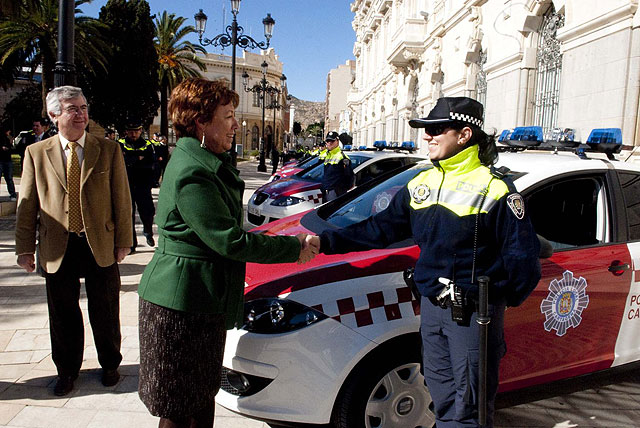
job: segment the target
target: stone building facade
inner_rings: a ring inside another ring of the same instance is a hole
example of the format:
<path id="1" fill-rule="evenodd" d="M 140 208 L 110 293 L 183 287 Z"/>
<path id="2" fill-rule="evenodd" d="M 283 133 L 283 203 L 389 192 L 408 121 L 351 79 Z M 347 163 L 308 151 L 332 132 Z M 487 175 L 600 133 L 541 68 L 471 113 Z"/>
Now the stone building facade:
<path id="1" fill-rule="evenodd" d="M 349 116 L 355 144 L 372 146 L 374 141 L 414 141 L 423 153 L 419 133 L 408 126 L 408 119 L 426 116 L 439 96 L 470 96 L 485 104 L 485 130 L 501 130 L 518 126 L 539 125 L 547 132 L 556 127 L 575 128 L 584 142 L 593 128 L 622 128 L 624 145 L 640 145 L 640 125 L 638 117 L 640 88 L 640 14 L 637 0 L 355 0 L 350 4 L 354 15 L 356 74 L 348 99 L 344 116 Z"/>
<path id="2" fill-rule="evenodd" d="M 347 96 L 355 76 L 355 61 L 348 59 L 345 63 L 330 71 L 327 76 L 326 106 L 325 121 L 325 131 L 335 130 L 341 133 L 350 131 L 347 124 L 345 124 L 343 114 L 346 110 Z"/>
<path id="3" fill-rule="evenodd" d="M 268 64 L 266 78 L 268 85 L 278 88 L 282 91 L 278 98 L 279 109 L 272 109 L 273 101 L 267 94 L 265 109 L 264 133 L 266 142 L 265 149 L 270 148 L 274 140 L 280 149 L 289 132 L 289 106 L 286 98 L 288 94 L 286 83 L 283 88 L 280 79 L 284 67 L 272 48 L 258 53 L 238 50 L 236 60 L 235 88 L 240 97 L 240 101 L 235 113 L 240 126 L 236 133 L 236 144 L 242 144 L 245 152 L 259 150 L 259 143 L 262 136 L 262 106 L 259 93 L 244 91 L 242 75 L 245 70 L 249 76 L 248 88 L 259 85 L 262 78 L 262 70 L 261 65 L 264 60 Z M 200 57 L 207 67 L 207 71 L 202 73 L 203 77 L 211 80 L 224 79 L 230 82 L 232 73 L 231 56 L 212 53 Z M 149 133 L 159 131 L 159 114 L 155 119 Z"/>

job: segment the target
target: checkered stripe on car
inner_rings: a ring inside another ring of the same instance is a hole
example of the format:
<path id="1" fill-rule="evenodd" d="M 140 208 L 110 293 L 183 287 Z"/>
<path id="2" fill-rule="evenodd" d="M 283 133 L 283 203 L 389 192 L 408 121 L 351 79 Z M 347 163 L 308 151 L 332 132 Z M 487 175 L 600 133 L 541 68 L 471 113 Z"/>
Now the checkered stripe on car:
<path id="1" fill-rule="evenodd" d="M 408 286 L 394 289 L 384 290 L 357 296 L 340 299 L 334 302 L 329 302 L 313 306 L 313 308 L 342 323 L 351 328 L 363 327 L 374 324 L 419 315 L 420 311 L 419 302 L 413 296 Z"/>
<path id="2" fill-rule="evenodd" d="M 307 195 L 307 200 L 310 202 L 312 202 L 317 205 L 322 203 L 322 193 L 315 193 Z"/>

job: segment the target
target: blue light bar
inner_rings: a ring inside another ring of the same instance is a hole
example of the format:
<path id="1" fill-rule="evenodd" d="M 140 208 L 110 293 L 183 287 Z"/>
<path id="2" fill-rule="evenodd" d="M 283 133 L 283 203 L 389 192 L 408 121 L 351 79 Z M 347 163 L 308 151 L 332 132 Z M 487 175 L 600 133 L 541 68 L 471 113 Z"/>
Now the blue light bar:
<path id="1" fill-rule="evenodd" d="M 351 151 L 352 149 L 352 145 L 345 145 L 342 150 L 345 151 Z"/>
<path id="2" fill-rule="evenodd" d="M 528 126 L 526 127 L 516 127 L 509 138 L 510 140 L 515 141 L 536 141 L 541 143 L 544 140 L 542 128 L 541 126 Z"/>
<path id="3" fill-rule="evenodd" d="M 499 143 L 500 142 L 504 142 L 508 140 L 511 135 L 513 131 L 509 129 L 504 129 L 506 130 L 503 130 L 498 138 Z"/>
<path id="4" fill-rule="evenodd" d="M 402 148 L 406 149 L 413 150 L 415 149 L 415 145 L 413 141 L 406 141 L 402 142 Z"/>
<path id="5" fill-rule="evenodd" d="M 599 129 L 593 129 L 590 134 L 587 140 L 587 143 L 596 143 L 594 144 L 607 143 L 622 144 L 622 133 L 620 128 L 601 128 Z"/>
<path id="6" fill-rule="evenodd" d="M 366 145 L 362 145 L 357 149 L 362 150 L 366 150 L 367 146 Z"/>
<path id="7" fill-rule="evenodd" d="M 373 146 L 376 148 L 380 149 L 380 150 L 385 148 L 387 147 L 386 140 L 378 140 L 374 142 Z"/>
<path id="8" fill-rule="evenodd" d="M 622 133 L 620 128 L 601 128 L 597 129 L 593 129 L 590 134 L 587 140 L 587 145 L 592 149 L 600 152 L 609 153 L 619 153 L 622 148 Z"/>

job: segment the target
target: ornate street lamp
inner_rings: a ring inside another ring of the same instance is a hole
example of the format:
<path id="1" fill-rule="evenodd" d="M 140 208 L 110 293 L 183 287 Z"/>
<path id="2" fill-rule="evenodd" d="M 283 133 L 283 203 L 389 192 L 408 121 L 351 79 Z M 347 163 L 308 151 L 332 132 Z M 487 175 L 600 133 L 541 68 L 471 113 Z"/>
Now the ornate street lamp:
<path id="1" fill-rule="evenodd" d="M 274 96 L 271 104 L 266 108 L 274 110 L 273 121 L 273 126 L 274 138 L 273 143 L 277 148 L 276 138 L 277 134 L 276 129 L 277 131 L 276 122 L 276 110 L 280 110 L 283 106 L 280 102 L 279 96 Z M 281 88 L 278 94 L 282 93 L 282 88 L 284 88 L 285 82 L 287 77 L 283 74 L 280 78 L 281 84 Z M 288 101 L 291 100 L 291 96 L 288 94 L 287 99 Z"/>
<path id="2" fill-rule="evenodd" d="M 243 50 L 259 48 L 264 50 L 269 47 L 275 21 L 268 12 L 262 21 L 264 28 L 264 33 L 266 41 L 259 42 L 249 36 L 244 34 L 244 28 L 238 25 L 237 20 L 241 0 L 231 0 L 231 9 L 233 16 L 233 20 L 231 25 L 227 26 L 225 32 L 214 37 L 213 39 L 202 38 L 206 28 L 207 16 L 201 8 L 194 16 L 196 23 L 195 27 L 199 37 L 199 41 L 202 46 L 208 45 L 225 47 L 232 46 L 232 66 L 231 89 L 235 90 L 236 60 L 236 46 L 240 46 Z M 231 150 L 234 166 L 237 162 L 237 155 L 235 147 L 235 136 Z"/>
<path id="3" fill-rule="evenodd" d="M 265 155 L 265 149 L 264 145 L 265 141 L 265 119 L 266 93 L 276 97 L 282 93 L 282 87 L 279 89 L 270 85 L 269 84 L 266 79 L 268 65 L 265 60 L 261 65 L 262 71 L 262 79 L 260 80 L 259 85 L 249 88 L 248 86 L 249 80 L 249 76 L 246 71 L 242 74 L 244 91 L 249 92 L 258 93 L 262 106 L 262 131 L 260 145 L 260 153 L 259 164 L 257 170 L 261 172 L 266 172 Z M 286 79 L 283 74 L 282 78 L 280 79 L 283 86 Z"/>

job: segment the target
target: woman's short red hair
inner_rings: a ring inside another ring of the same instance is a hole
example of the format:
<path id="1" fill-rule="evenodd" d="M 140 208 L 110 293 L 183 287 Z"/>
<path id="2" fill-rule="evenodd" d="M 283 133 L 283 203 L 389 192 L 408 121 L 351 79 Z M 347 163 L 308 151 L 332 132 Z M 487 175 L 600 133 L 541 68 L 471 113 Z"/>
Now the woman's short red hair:
<path id="1" fill-rule="evenodd" d="M 223 80 L 217 80 L 213 81 L 202 78 L 190 78 L 180 83 L 172 92 L 168 107 L 169 116 L 171 120 L 177 137 L 196 137 L 196 120 L 205 123 L 212 119 L 216 108 L 220 105 L 226 105 L 230 103 L 236 108 L 239 103 L 239 95 L 234 91 L 228 88 L 227 82 Z"/>

